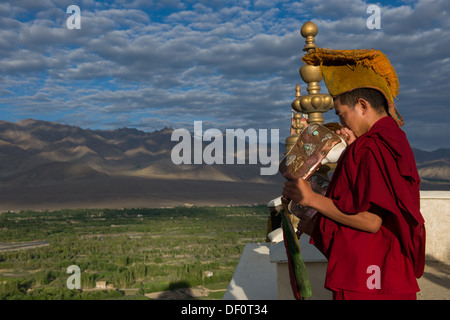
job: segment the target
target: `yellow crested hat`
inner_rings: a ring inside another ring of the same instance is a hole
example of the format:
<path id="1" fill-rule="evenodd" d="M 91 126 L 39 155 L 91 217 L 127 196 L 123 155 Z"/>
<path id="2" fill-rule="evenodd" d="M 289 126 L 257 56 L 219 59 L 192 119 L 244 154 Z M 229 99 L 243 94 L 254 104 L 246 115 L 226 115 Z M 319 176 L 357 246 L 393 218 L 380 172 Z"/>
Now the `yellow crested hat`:
<path id="1" fill-rule="evenodd" d="M 399 84 L 397 75 L 393 67 L 388 59 L 381 51 L 372 49 L 354 50 L 336 50 L 317 48 L 307 53 L 302 59 L 305 64 L 320 66 L 323 78 L 328 90 L 329 94 L 334 97 L 346 92 L 359 88 L 373 88 L 382 92 L 387 100 L 389 108 L 389 112 L 396 122 L 401 126 L 405 123 L 396 109 L 394 101 L 399 92 Z"/>

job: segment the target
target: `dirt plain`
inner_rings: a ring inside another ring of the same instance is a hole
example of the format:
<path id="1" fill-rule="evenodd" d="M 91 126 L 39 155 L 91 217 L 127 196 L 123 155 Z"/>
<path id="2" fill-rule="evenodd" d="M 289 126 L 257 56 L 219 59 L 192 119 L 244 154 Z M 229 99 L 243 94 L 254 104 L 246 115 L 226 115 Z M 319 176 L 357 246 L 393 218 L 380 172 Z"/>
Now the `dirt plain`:
<path id="1" fill-rule="evenodd" d="M 57 184 L 31 185 L 0 185 L 0 211 L 41 210 L 49 210 L 87 208 L 111 208 L 171 207 L 186 205 L 209 206 L 265 204 L 269 201 L 281 195 L 283 185 L 275 183 L 263 183 L 243 182 L 200 180 L 151 179 L 136 177 L 119 177 L 105 177 L 84 181 L 74 181 Z"/>

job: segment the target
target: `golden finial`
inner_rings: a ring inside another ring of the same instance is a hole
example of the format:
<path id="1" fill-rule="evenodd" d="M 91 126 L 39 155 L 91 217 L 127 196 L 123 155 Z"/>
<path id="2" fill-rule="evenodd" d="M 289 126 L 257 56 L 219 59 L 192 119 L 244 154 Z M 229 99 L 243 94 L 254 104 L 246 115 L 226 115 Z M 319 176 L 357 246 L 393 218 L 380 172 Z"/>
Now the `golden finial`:
<path id="1" fill-rule="evenodd" d="M 300 112 L 295 112 L 291 119 L 291 131 L 290 129 L 291 135 L 287 138 L 286 139 L 286 152 L 288 152 L 294 145 L 298 138 L 300 133 L 306 125 L 302 122 L 303 116 Z M 294 110 L 296 110 L 300 107 L 295 105 L 295 103 L 298 103 L 301 96 L 301 88 L 299 84 L 297 84 L 295 90 L 295 95 L 296 99 L 293 101 L 291 105 Z"/>
<path id="2" fill-rule="evenodd" d="M 301 77 L 304 82 L 308 84 L 307 91 L 309 95 L 302 96 L 296 95 L 296 99 L 291 104 L 292 108 L 297 111 L 308 115 L 308 124 L 313 122 L 323 124 L 324 119 L 322 114 L 328 111 L 334 107 L 333 100 L 330 95 L 320 93 L 321 87 L 318 85 L 322 78 L 320 66 L 315 66 L 304 64 L 299 71 Z M 302 25 L 300 32 L 305 39 L 305 45 L 303 49 L 305 51 L 315 50 L 316 46 L 314 37 L 318 34 L 318 28 L 313 22 L 309 21 Z"/>
<path id="3" fill-rule="evenodd" d="M 313 22 L 309 21 L 305 23 L 304 23 L 300 31 L 302 37 L 306 38 L 306 44 L 303 50 L 304 51 L 308 51 L 312 49 L 316 48 L 315 41 L 314 37 L 316 36 L 318 32 L 318 28 Z"/>

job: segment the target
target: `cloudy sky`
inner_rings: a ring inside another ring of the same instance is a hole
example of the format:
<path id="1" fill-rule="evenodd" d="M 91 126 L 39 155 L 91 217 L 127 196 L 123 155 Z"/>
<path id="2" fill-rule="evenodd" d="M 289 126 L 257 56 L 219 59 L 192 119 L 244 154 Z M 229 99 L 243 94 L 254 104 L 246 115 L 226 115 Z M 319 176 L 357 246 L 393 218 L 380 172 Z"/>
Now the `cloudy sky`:
<path id="1" fill-rule="evenodd" d="M 0 120 L 17 121 L 28 118 L 52 121 L 94 129 L 137 128 L 149 132 L 167 127 L 193 129 L 193 121 L 203 121 L 203 128 L 279 129 L 281 138 L 287 136 L 290 123 L 290 104 L 294 97 L 296 84 L 301 83 L 302 94 L 306 94 L 306 85 L 302 83 L 298 70 L 302 63 L 304 41 L 299 32 L 303 23 L 311 19 L 320 30 L 315 42 L 318 46 L 336 49 L 352 49 L 375 48 L 384 52 L 396 69 L 400 82 L 400 94 L 396 105 L 406 122 L 404 127 L 412 146 L 426 150 L 450 147 L 449 130 L 450 20 L 450 0 L 404 0 L 386 1 L 344 0 L 300 1 L 278 0 L 169 0 L 165 1 L 139 0 L 94 1 L 90 0 L 1 0 L 0 5 Z M 381 8 L 381 29 L 368 29 L 366 23 L 371 14 L 366 11 L 371 3 Z M 66 23 L 71 14 L 66 12 L 69 5 L 78 5 L 81 11 L 81 29 L 68 29 Z M 338 121 L 332 110 L 325 117 L 326 121 Z M 322 82 L 322 92 L 328 92 Z"/>

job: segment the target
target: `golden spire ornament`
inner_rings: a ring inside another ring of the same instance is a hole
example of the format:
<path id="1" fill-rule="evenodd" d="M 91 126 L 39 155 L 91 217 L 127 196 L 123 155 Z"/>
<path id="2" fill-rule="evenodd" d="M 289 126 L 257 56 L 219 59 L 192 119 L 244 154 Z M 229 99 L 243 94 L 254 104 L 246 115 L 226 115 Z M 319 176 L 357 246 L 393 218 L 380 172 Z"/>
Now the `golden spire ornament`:
<path id="1" fill-rule="evenodd" d="M 323 124 L 324 120 L 323 113 L 327 112 L 334 107 L 333 98 L 328 94 L 320 93 L 321 88 L 318 83 L 322 80 L 322 76 L 320 66 L 316 66 L 304 64 L 299 71 L 301 77 L 304 82 L 308 84 L 307 90 L 308 94 L 306 95 L 297 97 L 291 104 L 292 108 L 298 112 L 308 115 L 308 123 L 316 123 Z M 318 32 L 317 26 L 313 22 L 309 21 L 302 25 L 300 33 L 305 39 L 306 44 L 303 49 L 303 51 L 309 52 L 316 49 L 315 38 Z"/>
<path id="2" fill-rule="evenodd" d="M 328 94 L 320 93 L 321 87 L 318 85 L 322 78 L 320 66 L 316 66 L 305 64 L 298 70 L 303 81 L 308 84 L 307 89 L 308 94 L 301 97 L 300 86 L 298 83 L 296 89 L 295 100 L 290 104 L 295 113 L 292 117 L 291 124 L 291 134 L 286 140 L 286 151 L 289 151 L 295 143 L 300 133 L 307 124 L 304 123 L 307 116 L 307 123 L 316 123 L 323 124 L 324 119 L 322 114 L 332 109 L 334 105 L 332 97 Z M 316 49 L 315 38 L 318 32 L 317 26 L 313 22 L 307 21 L 302 27 L 300 31 L 301 35 L 305 38 L 305 44 L 303 51 L 309 52 Z"/>

